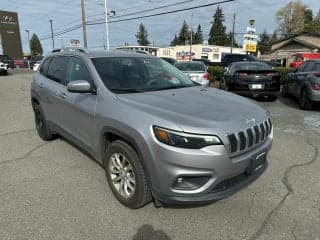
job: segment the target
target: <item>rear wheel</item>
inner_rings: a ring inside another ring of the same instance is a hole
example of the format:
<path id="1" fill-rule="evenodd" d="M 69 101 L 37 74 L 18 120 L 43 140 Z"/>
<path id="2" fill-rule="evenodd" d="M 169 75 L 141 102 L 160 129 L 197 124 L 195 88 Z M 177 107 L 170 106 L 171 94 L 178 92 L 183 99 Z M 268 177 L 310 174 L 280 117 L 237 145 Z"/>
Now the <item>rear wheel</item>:
<path id="1" fill-rule="evenodd" d="M 54 138 L 54 134 L 53 133 L 49 127 L 46 121 L 43 113 L 41 109 L 40 105 L 35 103 L 33 107 L 34 109 L 35 123 L 38 134 L 40 137 L 42 139 L 46 141 L 52 140 Z"/>
<path id="2" fill-rule="evenodd" d="M 106 173 L 108 182 L 111 189 L 114 194 L 119 201 L 126 206 L 130 208 L 135 209 L 139 208 L 150 202 L 152 198 L 147 178 L 144 171 L 142 164 L 135 150 L 129 145 L 125 142 L 121 140 L 117 140 L 112 142 L 107 149 L 104 159 L 104 166 Z"/>
<path id="3" fill-rule="evenodd" d="M 312 102 L 311 102 L 306 88 L 303 88 L 300 94 L 299 104 L 301 109 L 309 110 L 312 109 Z"/>
<path id="4" fill-rule="evenodd" d="M 288 92 L 287 87 L 284 83 L 281 93 L 283 97 L 287 97 L 288 96 Z"/>

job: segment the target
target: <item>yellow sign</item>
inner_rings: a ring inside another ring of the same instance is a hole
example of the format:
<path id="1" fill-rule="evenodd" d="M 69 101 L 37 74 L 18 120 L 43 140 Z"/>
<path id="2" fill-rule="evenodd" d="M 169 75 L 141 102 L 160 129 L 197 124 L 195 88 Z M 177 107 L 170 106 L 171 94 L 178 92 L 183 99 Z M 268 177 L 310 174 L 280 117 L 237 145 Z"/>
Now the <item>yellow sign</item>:
<path id="1" fill-rule="evenodd" d="M 248 43 L 250 44 L 246 44 L 246 51 L 249 52 L 256 52 L 256 44 L 252 44 Z"/>

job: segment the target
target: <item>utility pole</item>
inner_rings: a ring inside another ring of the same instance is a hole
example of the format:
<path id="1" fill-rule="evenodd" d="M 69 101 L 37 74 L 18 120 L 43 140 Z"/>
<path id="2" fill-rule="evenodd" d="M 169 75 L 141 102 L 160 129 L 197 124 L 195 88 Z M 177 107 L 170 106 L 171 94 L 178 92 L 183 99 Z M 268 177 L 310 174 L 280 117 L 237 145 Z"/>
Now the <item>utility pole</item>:
<path id="1" fill-rule="evenodd" d="M 52 45 L 53 50 L 55 47 L 54 41 L 53 28 L 53 20 L 51 19 L 49 20 L 51 27 L 51 31 Z"/>
<path id="2" fill-rule="evenodd" d="M 83 36 L 83 42 L 84 48 L 87 48 L 87 41 L 86 26 L 86 20 L 85 11 L 84 0 L 81 0 L 81 4 L 82 16 L 82 20 Z"/>
<path id="3" fill-rule="evenodd" d="M 190 35 L 190 49 L 189 53 L 190 57 L 189 55 L 189 61 L 193 60 L 192 59 L 192 40 L 193 36 L 192 31 L 193 33 L 192 27 L 193 17 L 193 13 L 191 16 L 191 20 Z"/>
<path id="4" fill-rule="evenodd" d="M 231 46 L 231 50 L 230 50 L 232 54 L 234 45 L 235 31 L 235 27 L 236 13 L 234 13 L 233 17 L 233 21 L 232 34 Z"/>

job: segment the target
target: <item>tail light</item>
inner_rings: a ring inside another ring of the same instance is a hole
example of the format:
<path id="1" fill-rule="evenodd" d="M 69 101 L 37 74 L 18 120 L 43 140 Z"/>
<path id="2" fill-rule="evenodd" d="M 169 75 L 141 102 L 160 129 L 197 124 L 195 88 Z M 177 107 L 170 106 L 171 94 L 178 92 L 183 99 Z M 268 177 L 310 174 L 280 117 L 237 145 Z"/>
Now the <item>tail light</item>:
<path id="1" fill-rule="evenodd" d="M 271 77 L 277 74 L 275 73 L 267 73 L 266 76 L 270 76 Z"/>
<path id="2" fill-rule="evenodd" d="M 246 73 L 238 73 L 239 77 L 245 77 L 249 75 Z"/>
<path id="3" fill-rule="evenodd" d="M 209 74 L 207 73 L 203 75 L 202 78 L 208 80 L 209 80 Z"/>
<path id="4" fill-rule="evenodd" d="M 320 90 L 320 84 L 316 83 L 315 84 L 311 84 L 312 89 L 315 90 Z"/>
<path id="5" fill-rule="evenodd" d="M 320 77 L 320 72 L 318 72 L 313 74 L 315 75 L 313 76 Z"/>

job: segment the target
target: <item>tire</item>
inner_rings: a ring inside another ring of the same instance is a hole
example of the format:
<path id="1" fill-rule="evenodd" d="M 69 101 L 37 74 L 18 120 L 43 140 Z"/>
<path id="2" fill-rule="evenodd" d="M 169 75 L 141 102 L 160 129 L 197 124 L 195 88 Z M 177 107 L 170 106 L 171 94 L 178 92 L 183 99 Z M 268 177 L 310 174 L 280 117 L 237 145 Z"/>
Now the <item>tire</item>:
<path id="1" fill-rule="evenodd" d="M 109 145 L 106 151 L 103 162 L 108 182 L 111 189 L 116 198 L 124 205 L 132 209 L 136 209 L 142 207 L 151 201 L 152 197 L 148 181 L 144 169 L 137 153 L 130 145 L 125 142 L 121 140 L 116 140 Z"/>
<path id="2" fill-rule="evenodd" d="M 38 134 L 40 137 L 42 139 L 46 141 L 52 140 L 54 138 L 54 134 L 49 127 L 46 121 L 42 110 L 39 104 L 34 104 L 33 109 L 34 109 L 35 123 Z"/>
<path id="3" fill-rule="evenodd" d="M 283 97 L 288 97 L 287 87 L 288 86 L 284 85 L 283 86 L 281 93 Z"/>
<path id="4" fill-rule="evenodd" d="M 310 101 L 308 93 L 306 88 L 303 88 L 300 94 L 299 104 L 301 109 L 308 110 L 312 109 L 312 102 Z"/>
<path id="5" fill-rule="evenodd" d="M 276 95 L 270 95 L 272 96 L 268 96 L 269 101 L 276 101 L 277 97 Z"/>

